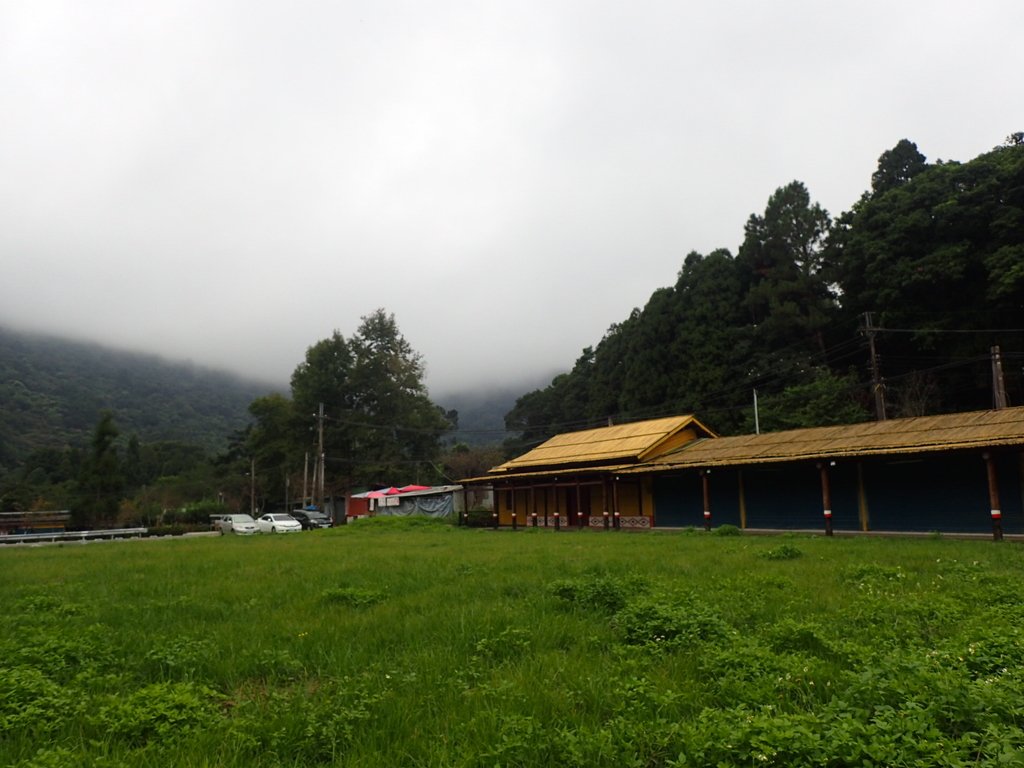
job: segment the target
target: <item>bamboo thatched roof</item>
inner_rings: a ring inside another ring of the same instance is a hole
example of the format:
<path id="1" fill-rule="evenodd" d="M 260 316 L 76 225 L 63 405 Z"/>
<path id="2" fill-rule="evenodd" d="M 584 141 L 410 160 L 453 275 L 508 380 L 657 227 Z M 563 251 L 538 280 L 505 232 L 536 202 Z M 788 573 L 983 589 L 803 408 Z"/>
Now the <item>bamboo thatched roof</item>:
<path id="1" fill-rule="evenodd" d="M 1005 446 L 1024 446 L 1024 406 L 1006 409 L 898 419 L 849 425 L 799 429 L 779 432 L 701 440 L 685 445 L 673 453 L 653 459 L 643 465 L 643 471 L 673 468 L 692 468 L 788 461 L 804 459 L 933 452 L 972 448 L 993 448 Z"/>
<path id="2" fill-rule="evenodd" d="M 559 434 L 526 453 L 492 469 L 490 475 L 535 470 L 541 468 L 553 469 L 582 465 L 601 467 L 610 463 L 633 463 L 642 461 L 703 436 L 715 435 L 691 415 L 677 416 Z"/>

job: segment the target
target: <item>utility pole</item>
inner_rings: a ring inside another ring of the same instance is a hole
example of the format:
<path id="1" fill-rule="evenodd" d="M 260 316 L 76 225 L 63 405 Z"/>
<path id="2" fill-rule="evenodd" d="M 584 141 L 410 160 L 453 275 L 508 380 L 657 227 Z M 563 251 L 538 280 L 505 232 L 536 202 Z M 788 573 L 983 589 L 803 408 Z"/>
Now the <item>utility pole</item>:
<path id="1" fill-rule="evenodd" d="M 753 404 L 754 408 L 755 430 L 755 434 L 760 434 L 759 423 L 759 415 L 758 406 L 757 391 L 755 387 L 753 390 Z"/>
<path id="2" fill-rule="evenodd" d="M 251 460 L 250 477 L 251 485 L 251 489 L 250 498 L 251 496 L 250 513 L 254 519 L 256 515 L 255 492 L 255 463 L 254 456 Z"/>
<path id="3" fill-rule="evenodd" d="M 308 484 L 308 469 L 309 471 L 308 462 L 309 454 L 307 450 L 305 453 L 303 482 L 303 491 L 302 506 L 304 507 L 309 503 Z"/>
<path id="4" fill-rule="evenodd" d="M 872 312 L 863 312 L 864 332 L 869 341 L 870 363 L 872 378 L 872 389 L 875 405 L 876 421 L 883 421 L 887 419 L 884 395 L 884 386 L 879 372 L 878 359 L 875 344 L 875 333 L 877 329 L 873 325 Z"/>
<path id="5" fill-rule="evenodd" d="M 319 475 L 319 482 L 317 486 L 317 507 L 323 509 L 324 477 L 325 471 L 324 462 L 325 458 L 324 451 L 324 404 L 320 401 L 318 413 L 318 453 Z"/>
<path id="6" fill-rule="evenodd" d="M 1005 409 L 1008 405 L 1002 366 L 1000 345 L 995 345 L 990 348 L 992 367 L 994 409 Z"/>

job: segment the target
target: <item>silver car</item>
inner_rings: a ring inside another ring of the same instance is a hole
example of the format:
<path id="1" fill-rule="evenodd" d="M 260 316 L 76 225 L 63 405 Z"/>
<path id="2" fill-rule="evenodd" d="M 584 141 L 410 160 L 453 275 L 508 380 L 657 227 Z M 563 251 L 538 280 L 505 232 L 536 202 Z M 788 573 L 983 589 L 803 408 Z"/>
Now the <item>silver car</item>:
<path id="1" fill-rule="evenodd" d="M 252 535 L 257 533 L 258 529 L 255 521 L 249 514 L 233 514 L 223 516 L 219 523 L 220 529 L 222 534 Z"/>
<path id="2" fill-rule="evenodd" d="M 303 530 L 300 522 L 289 514 L 275 513 L 266 513 L 255 522 L 260 531 L 264 533 L 274 533 L 297 532 Z"/>

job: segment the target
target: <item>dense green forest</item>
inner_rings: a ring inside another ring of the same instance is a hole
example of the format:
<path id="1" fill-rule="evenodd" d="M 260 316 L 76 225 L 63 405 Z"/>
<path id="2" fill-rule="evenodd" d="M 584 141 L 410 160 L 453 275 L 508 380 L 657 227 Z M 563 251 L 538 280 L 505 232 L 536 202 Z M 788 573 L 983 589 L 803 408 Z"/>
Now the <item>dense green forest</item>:
<path id="1" fill-rule="evenodd" d="M 573 367 L 543 388 L 523 395 L 506 418 L 507 428 L 522 434 L 507 445 L 512 453 L 562 430 L 690 411 L 723 435 L 755 430 L 754 391 L 758 399 L 757 419 L 761 430 L 857 422 L 884 414 L 890 418 L 993 407 L 992 346 L 999 345 L 1010 403 L 1024 403 L 1024 133 L 1010 135 L 1003 145 L 969 162 L 928 162 L 912 141 L 903 140 L 880 156 L 870 187 L 850 210 L 833 219 L 797 180 L 773 192 L 763 212 L 749 216 L 738 252 L 689 253 L 673 286 L 655 290 L 646 305 L 610 328 L 596 346 L 585 348 Z"/>
<path id="2" fill-rule="evenodd" d="M 155 356 L 113 350 L 101 346 L 40 335 L 20 333 L 0 328 L 0 471 L 11 468 L 36 449 L 84 447 L 100 415 L 105 410 L 115 413 L 121 430 L 145 442 L 186 441 L 211 450 L 223 450 L 232 431 L 244 428 L 250 419 L 247 409 L 250 402 L 273 387 L 183 363 L 172 363 Z"/>
<path id="3" fill-rule="evenodd" d="M 244 432 L 252 420 L 247 406 L 271 387 L 188 364 L 169 362 L 155 356 L 119 351 L 92 344 L 0 329 L 0 511 L 72 508 L 78 525 L 149 524 L 180 522 L 181 510 L 192 502 L 220 494 L 239 498 L 245 485 L 244 473 L 227 473 L 215 459 L 227 451 L 230 435 Z M 185 514 L 206 521 L 205 511 Z"/>

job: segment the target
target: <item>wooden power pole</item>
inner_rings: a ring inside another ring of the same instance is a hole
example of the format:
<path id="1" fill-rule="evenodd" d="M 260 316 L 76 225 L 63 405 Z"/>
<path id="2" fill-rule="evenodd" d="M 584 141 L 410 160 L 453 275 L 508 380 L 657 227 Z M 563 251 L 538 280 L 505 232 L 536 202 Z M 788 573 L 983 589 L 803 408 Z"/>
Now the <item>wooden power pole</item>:
<path id="1" fill-rule="evenodd" d="M 992 367 L 993 391 L 994 409 L 1003 409 L 1007 407 L 1008 403 L 1002 366 L 1000 345 L 995 345 L 990 348 Z"/>
<path id="2" fill-rule="evenodd" d="M 882 421 L 887 419 L 884 394 L 884 387 L 879 369 L 877 353 L 875 343 L 875 333 L 877 329 L 873 325 L 872 312 L 863 312 L 864 332 L 868 339 L 870 354 L 870 363 L 872 379 L 872 392 L 874 397 L 876 420 Z"/>

